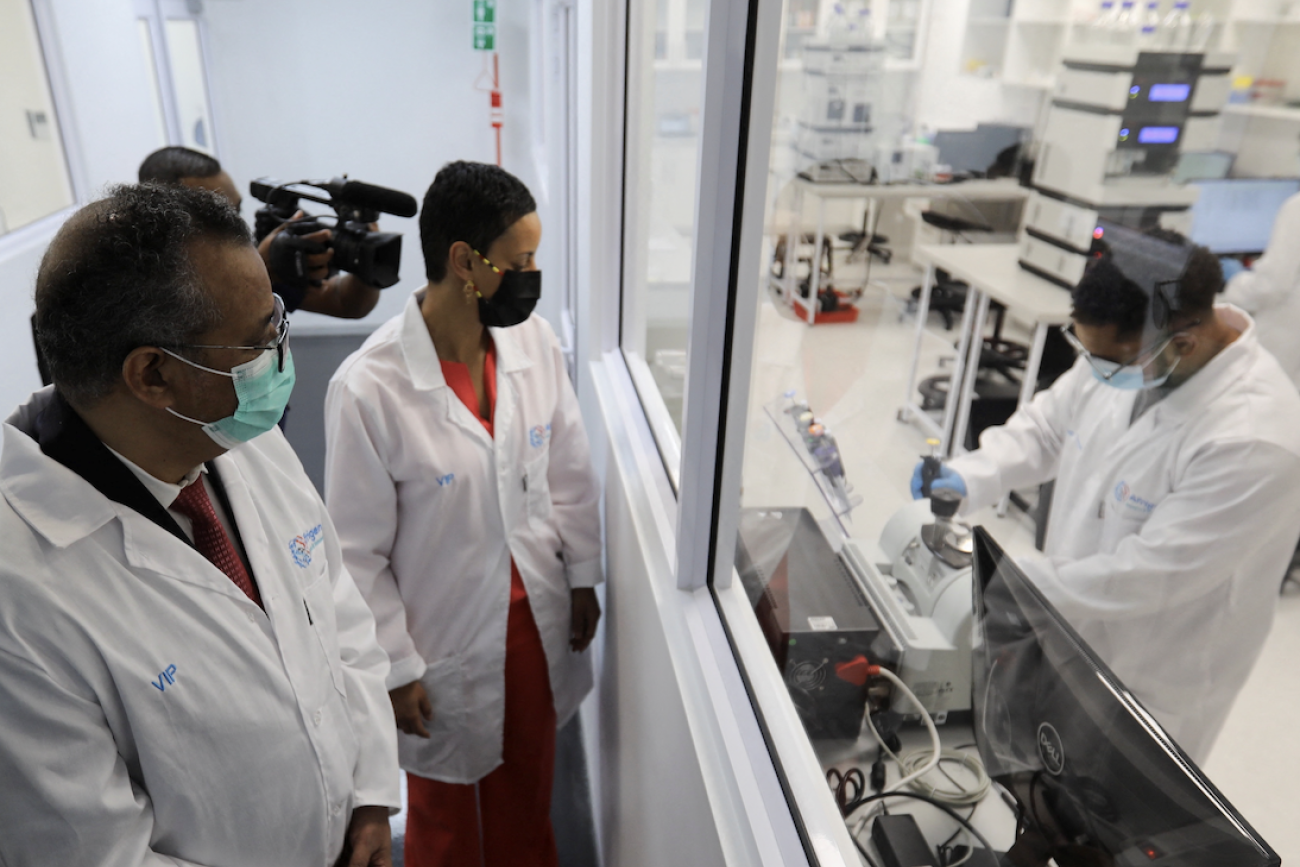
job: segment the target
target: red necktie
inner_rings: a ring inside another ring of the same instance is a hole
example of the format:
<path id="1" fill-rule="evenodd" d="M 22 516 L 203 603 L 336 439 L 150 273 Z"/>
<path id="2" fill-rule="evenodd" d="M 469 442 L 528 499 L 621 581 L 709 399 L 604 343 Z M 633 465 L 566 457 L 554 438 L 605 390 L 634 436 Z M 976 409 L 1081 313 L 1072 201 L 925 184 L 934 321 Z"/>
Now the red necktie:
<path id="1" fill-rule="evenodd" d="M 199 552 L 223 572 L 254 602 L 263 607 L 258 589 L 217 516 L 200 477 L 182 490 L 170 507 L 191 520 L 195 546 Z"/>

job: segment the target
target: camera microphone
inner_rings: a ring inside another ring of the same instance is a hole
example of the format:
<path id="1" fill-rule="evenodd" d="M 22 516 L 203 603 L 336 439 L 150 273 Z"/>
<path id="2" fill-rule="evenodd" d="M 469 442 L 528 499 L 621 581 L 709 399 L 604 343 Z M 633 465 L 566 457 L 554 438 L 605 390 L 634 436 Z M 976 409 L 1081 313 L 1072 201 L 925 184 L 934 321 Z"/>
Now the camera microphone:
<path id="1" fill-rule="evenodd" d="M 402 217 L 414 217 L 418 211 L 418 205 L 414 197 L 404 192 L 365 182 L 336 178 L 319 187 L 330 192 L 336 200 L 344 201 L 355 207 L 369 209 Z"/>

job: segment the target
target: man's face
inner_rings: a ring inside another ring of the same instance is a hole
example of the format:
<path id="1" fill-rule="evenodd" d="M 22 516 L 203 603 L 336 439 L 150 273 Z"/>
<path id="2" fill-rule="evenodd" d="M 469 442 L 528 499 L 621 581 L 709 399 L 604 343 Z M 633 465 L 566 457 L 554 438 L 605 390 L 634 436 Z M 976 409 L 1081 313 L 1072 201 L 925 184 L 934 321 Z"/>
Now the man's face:
<path id="1" fill-rule="evenodd" d="M 186 177 L 181 179 L 180 183 L 184 186 L 193 189 L 203 189 L 218 193 L 229 201 L 235 209 L 239 210 L 242 203 L 242 197 L 230 176 L 224 170 L 213 176 L 205 178 Z"/>
<path id="2" fill-rule="evenodd" d="M 1075 335 L 1092 356 L 1119 364 L 1130 364 L 1143 350 L 1140 334 L 1120 337 L 1118 327 L 1113 323 L 1102 326 L 1088 325 L 1075 321 L 1073 325 Z"/>
<path id="3" fill-rule="evenodd" d="M 1103 326 L 1087 325 L 1076 320 L 1073 324 L 1074 334 L 1078 341 L 1094 360 L 1109 362 L 1119 366 L 1137 365 L 1143 369 L 1144 377 L 1148 382 L 1169 377 L 1176 368 L 1182 354 L 1186 352 L 1186 345 L 1191 339 L 1184 332 L 1158 337 L 1153 344 L 1144 342 L 1141 334 L 1121 335 L 1116 325 L 1112 323 Z M 1094 363 L 1094 368 L 1100 368 L 1105 366 Z"/>
<path id="4" fill-rule="evenodd" d="M 255 247 L 249 245 L 199 240 L 190 247 L 190 257 L 204 290 L 220 309 L 220 325 L 192 339 L 193 344 L 215 346 L 266 346 L 275 343 L 274 301 L 269 276 Z M 205 422 L 215 421 L 232 415 L 239 406 L 231 378 L 203 371 L 176 360 L 181 385 L 178 390 L 188 391 L 175 408 L 177 412 Z M 244 349 L 197 349 L 188 351 L 189 357 L 206 367 L 226 371 L 257 358 L 260 351 Z"/>

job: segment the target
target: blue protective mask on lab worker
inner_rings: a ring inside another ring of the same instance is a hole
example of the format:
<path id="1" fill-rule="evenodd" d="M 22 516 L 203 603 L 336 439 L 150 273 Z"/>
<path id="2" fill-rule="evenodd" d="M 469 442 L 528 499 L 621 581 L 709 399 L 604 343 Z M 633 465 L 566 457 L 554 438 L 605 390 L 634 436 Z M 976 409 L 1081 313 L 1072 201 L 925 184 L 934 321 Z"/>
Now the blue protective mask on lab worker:
<path id="1" fill-rule="evenodd" d="M 1178 365 L 1180 358 L 1162 375 L 1153 379 L 1146 379 L 1143 366 L 1135 365 L 1120 365 L 1119 363 L 1091 357 L 1089 361 L 1094 378 L 1100 382 L 1121 390 L 1145 390 L 1157 388 L 1164 385 Z"/>

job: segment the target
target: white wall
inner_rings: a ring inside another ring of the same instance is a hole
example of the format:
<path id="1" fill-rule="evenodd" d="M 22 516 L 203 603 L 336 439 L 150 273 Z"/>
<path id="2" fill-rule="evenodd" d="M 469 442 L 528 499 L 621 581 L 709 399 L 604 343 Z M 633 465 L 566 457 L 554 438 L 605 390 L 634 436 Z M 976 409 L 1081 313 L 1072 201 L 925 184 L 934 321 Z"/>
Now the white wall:
<path id="1" fill-rule="evenodd" d="M 79 198 L 85 200 L 110 183 L 134 181 L 140 159 L 157 145 L 147 68 L 140 52 L 131 0 L 37 0 L 36 7 L 43 13 L 53 50 L 45 56 L 56 84 L 62 78 L 68 99 L 58 106 L 70 166 Z M 5 414 L 40 384 L 29 326 L 35 275 L 41 255 L 63 217 L 57 217 L 8 235 L 0 243 L 0 310 L 4 310 L 0 328 L 0 413 Z"/>
<path id="2" fill-rule="evenodd" d="M 356 178 L 406 190 L 420 199 L 438 168 L 452 159 L 496 160 L 488 119 L 488 95 L 472 89 L 483 59 L 470 49 L 470 3 L 325 0 L 210 0 L 203 5 L 211 57 L 210 82 L 220 158 L 243 190 L 253 176 L 328 177 L 345 172 Z M 140 160 L 158 146 L 150 71 L 141 52 L 132 0 L 34 0 L 46 21 L 52 78 L 65 82 L 60 118 L 79 201 L 93 200 L 109 183 L 134 181 Z M 0 340 L 0 411 L 6 411 L 40 384 L 28 324 L 36 268 L 58 220 L 8 235 L 0 245 Z M 504 161 L 537 195 L 544 225 L 554 233 L 531 150 L 529 5 L 504 2 L 498 6 L 502 83 L 505 99 Z M 416 221 L 385 216 L 382 226 L 405 233 L 401 283 L 390 289 L 363 326 L 370 328 L 399 311 L 407 294 L 424 283 Z M 301 313 L 297 328 L 347 329 L 350 324 Z M 558 323 L 558 291 L 550 291 L 538 309 Z M 549 233 L 538 260 L 546 267 Z"/>
<path id="3" fill-rule="evenodd" d="M 250 220 L 257 204 L 247 193 L 248 180 L 265 174 L 283 180 L 333 177 L 345 172 L 354 178 L 403 190 L 420 200 L 440 166 L 457 159 L 495 162 L 495 145 L 488 117 L 489 94 L 474 89 L 487 55 L 471 50 L 471 3 L 400 0 L 209 0 L 205 5 L 211 60 L 210 78 L 220 159 L 246 197 L 245 214 Z M 530 81 L 532 74 L 528 3 L 498 3 L 498 44 L 504 100 L 503 161 L 537 196 L 545 230 L 538 263 L 546 269 L 548 242 L 559 227 L 549 220 L 532 149 Z M 386 290 L 377 308 L 363 323 L 371 327 L 398 313 L 410 292 L 424 284 L 424 263 L 420 254 L 417 221 L 384 215 L 380 227 L 404 233 L 401 282 Z M 310 314 L 296 314 L 295 328 L 346 329 L 350 324 Z M 538 310 L 558 324 L 558 287 L 549 287 Z"/>

